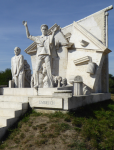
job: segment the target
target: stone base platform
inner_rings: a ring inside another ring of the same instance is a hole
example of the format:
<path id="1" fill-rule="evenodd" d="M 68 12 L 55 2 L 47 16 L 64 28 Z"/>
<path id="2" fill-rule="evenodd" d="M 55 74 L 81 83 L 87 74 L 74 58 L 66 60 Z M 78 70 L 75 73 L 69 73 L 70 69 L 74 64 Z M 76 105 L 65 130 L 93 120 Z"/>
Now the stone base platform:
<path id="1" fill-rule="evenodd" d="M 51 96 L 53 97 L 45 97 L 47 96 L 43 97 L 41 96 L 35 97 L 29 97 L 29 101 L 30 107 L 31 107 L 37 111 L 37 112 L 48 113 L 52 113 L 56 111 L 60 111 L 65 112 L 76 109 L 79 107 L 98 102 L 110 99 L 111 97 L 110 93 L 93 93 L 93 94 L 86 96 L 79 96 L 73 97 L 75 96 L 69 97 L 61 97 L 61 99 L 58 95 L 58 97 Z"/>
<path id="2" fill-rule="evenodd" d="M 40 88 L 37 90 L 33 88 L 0 88 L 0 100 L 4 101 L 25 102 L 29 102 L 30 107 L 40 112 L 54 112 L 59 110 L 60 111 L 69 111 L 75 109 L 76 109 L 81 106 L 102 101 L 107 100 L 111 98 L 111 94 L 109 93 L 92 93 L 91 95 L 87 95 L 73 96 L 72 91 L 72 86 L 70 89 L 70 87 L 68 88 L 46 88 Z"/>

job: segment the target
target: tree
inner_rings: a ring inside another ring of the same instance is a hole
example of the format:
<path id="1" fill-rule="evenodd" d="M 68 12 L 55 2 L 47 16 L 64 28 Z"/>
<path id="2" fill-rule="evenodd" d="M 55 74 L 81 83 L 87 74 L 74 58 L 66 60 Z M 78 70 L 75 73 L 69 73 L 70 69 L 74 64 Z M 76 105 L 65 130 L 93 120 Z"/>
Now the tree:
<path id="1" fill-rule="evenodd" d="M 13 80 L 12 79 L 11 69 L 7 68 L 9 69 L 4 70 L 6 71 L 1 71 L 0 74 L 0 85 L 7 85 L 8 87 L 9 81 L 9 80 Z"/>
<path id="2" fill-rule="evenodd" d="M 109 74 L 109 91 L 110 93 L 114 93 L 114 76 L 111 74 Z"/>

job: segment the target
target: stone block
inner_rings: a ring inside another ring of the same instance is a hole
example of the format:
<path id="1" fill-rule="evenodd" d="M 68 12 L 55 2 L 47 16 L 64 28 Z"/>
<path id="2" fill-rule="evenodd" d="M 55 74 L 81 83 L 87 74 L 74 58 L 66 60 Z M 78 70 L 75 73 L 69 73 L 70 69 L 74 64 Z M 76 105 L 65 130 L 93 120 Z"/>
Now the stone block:
<path id="1" fill-rule="evenodd" d="M 49 108 L 56 109 L 54 108 L 61 109 L 63 108 L 63 103 L 62 98 L 50 98 L 46 97 L 48 98 L 43 97 L 45 98 L 41 97 L 37 97 L 39 98 L 35 97 L 37 98 L 32 97 L 30 98 L 29 99 L 29 103 L 32 108 L 34 107 L 43 108 Z"/>

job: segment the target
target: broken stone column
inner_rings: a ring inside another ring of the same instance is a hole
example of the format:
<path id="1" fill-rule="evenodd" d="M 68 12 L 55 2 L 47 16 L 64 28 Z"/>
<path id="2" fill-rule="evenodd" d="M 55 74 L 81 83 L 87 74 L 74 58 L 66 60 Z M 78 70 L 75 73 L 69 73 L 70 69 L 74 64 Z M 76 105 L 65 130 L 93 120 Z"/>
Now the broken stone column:
<path id="1" fill-rule="evenodd" d="M 13 80 L 9 80 L 9 88 L 14 88 L 14 81 Z"/>
<path id="2" fill-rule="evenodd" d="M 92 63 L 92 58 L 90 56 L 90 61 L 89 61 L 87 69 L 87 73 L 90 73 L 90 75 L 94 75 L 95 73 L 96 65 L 93 61 Z"/>
<path id="3" fill-rule="evenodd" d="M 83 80 L 81 76 L 76 76 L 74 79 L 73 91 L 73 95 L 76 96 L 83 95 Z"/>

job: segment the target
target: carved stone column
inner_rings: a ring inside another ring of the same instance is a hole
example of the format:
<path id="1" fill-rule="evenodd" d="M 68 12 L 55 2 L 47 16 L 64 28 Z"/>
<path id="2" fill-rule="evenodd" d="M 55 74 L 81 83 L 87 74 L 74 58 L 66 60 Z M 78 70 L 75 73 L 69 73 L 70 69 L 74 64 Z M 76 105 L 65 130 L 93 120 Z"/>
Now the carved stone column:
<path id="1" fill-rule="evenodd" d="M 81 76 L 76 76 L 74 79 L 73 92 L 73 96 L 76 96 L 83 95 L 83 80 Z"/>

